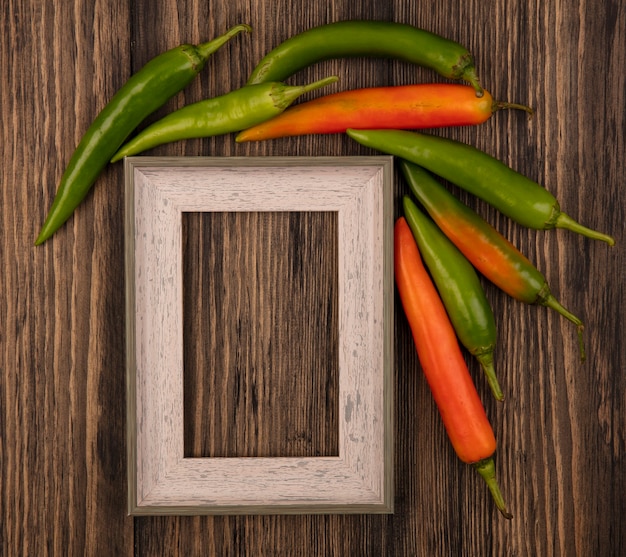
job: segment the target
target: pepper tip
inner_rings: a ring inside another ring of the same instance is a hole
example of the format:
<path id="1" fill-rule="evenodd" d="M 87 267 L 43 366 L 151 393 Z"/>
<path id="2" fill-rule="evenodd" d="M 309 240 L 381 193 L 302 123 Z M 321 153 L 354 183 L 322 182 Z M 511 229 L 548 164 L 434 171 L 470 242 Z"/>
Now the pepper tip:
<path id="1" fill-rule="evenodd" d="M 34 246 L 39 246 L 41 245 L 48 239 L 49 235 L 44 229 L 42 229 L 36 239 L 34 243 Z"/>

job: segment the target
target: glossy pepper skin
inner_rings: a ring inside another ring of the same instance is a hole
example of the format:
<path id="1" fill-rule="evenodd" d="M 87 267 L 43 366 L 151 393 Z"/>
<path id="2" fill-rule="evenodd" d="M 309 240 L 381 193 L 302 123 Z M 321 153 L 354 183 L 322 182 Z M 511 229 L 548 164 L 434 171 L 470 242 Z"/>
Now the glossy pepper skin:
<path id="1" fill-rule="evenodd" d="M 485 480 L 499 510 L 505 517 L 510 518 L 496 480 L 493 458 L 496 448 L 496 440 L 490 423 L 470 375 L 458 343 L 457 338 L 444 306 L 423 264 L 418 247 L 411 230 L 404 217 L 399 217 L 394 228 L 394 267 L 395 279 L 400 299 L 411 330 L 421 366 L 439 411 L 449 439 L 460 460 L 473 465 Z"/>
<path id="2" fill-rule="evenodd" d="M 520 108 L 530 113 L 530 108 L 516 104 L 495 101 L 486 89 L 482 97 L 477 97 L 473 88 L 468 85 L 427 83 L 397 86 L 364 88 L 339 92 L 314 99 L 290 108 L 282 114 L 242 132 L 236 138 L 237 142 L 265 140 L 288 136 L 315 134 L 343 133 L 348 129 L 417 129 L 453 126 L 478 125 L 489 119 L 496 110 L 504 108 Z"/>
<path id="3" fill-rule="evenodd" d="M 477 213 L 458 199 L 424 169 L 407 161 L 400 161 L 399 166 L 412 192 L 440 229 L 482 275 L 510 296 L 524 303 L 543 305 L 558 312 L 576 325 L 579 336 L 581 359 L 585 358 L 582 340 L 583 322 L 562 306 L 552 294 L 544 276 L 515 246 Z"/>
<path id="4" fill-rule="evenodd" d="M 216 39 L 197 45 L 184 44 L 160 54 L 148 62 L 123 85 L 100 112 L 83 136 L 75 150 L 61 179 L 58 190 L 35 244 L 42 244 L 64 224 L 84 198 L 112 156 L 132 132 L 142 121 L 190 83 L 202 69 L 210 56 L 233 37 L 243 31 L 251 32 L 249 25 L 242 24 L 234 27 Z"/>
<path id="5" fill-rule="evenodd" d="M 493 355 L 497 339 L 497 331 L 493 312 L 475 269 L 467 259 L 430 218 L 425 215 L 409 197 L 405 196 L 403 200 L 404 216 L 416 240 L 421 256 L 435 284 L 456 333 L 462 345 L 478 360 L 481 365 L 493 394 L 497 400 L 503 400 L 503 394 L 496 376 L 493 364 Z"/>
<path id="6" fill-rule="evenodd" d="M 144 129 L 121 148 L 110 161 L 115 162 L 126 156 L 132 156 L 159 145 L 185 139 L 208 137 L 238 131 L 282 113 L 299 96 L 310 91 L 334 83 L 339 79 L 335 76 L 331 76 L 310 84 L 301 86 L 292 86 L 273 82 L 246 86 L 221 96 L 187 105 L 171 113 Z"/>
<path id="7" fill-rule="evenodd" d="M 545 230 L 556 228 L 568 229 L 587 237 L 603 241 L 611 245 L 615 243 L 612 237 L 585 227 L 561 211 L 557 199 L 541 185 L 519 173 L 481 150 L 458 141 L 423 133 L 400 130 L 350 130 L 346 132 L 351 138 L 364 145 L 415 163 L 482 199 L 516 222 L 529 228 Z"/>
<path id="8" fill-rule="evenodd" d="M 252 84 L 274 81 L 283 81 L 298 71 L 323 60 L 353 57 L 372 57 L 396 59 L 412 63 L 432 69 L 445 78 L 464 80 L 473 86 L 477 96 L 481 96 L 483 91 L 476 74 L 473 56 L 467 49 L 458 43 L 423 29 L 406 24 L 380 21 L 347 20 L 323 25 L 311 28 L 284 41 L 266 55 L 253 70 L 247 83 Z"/>

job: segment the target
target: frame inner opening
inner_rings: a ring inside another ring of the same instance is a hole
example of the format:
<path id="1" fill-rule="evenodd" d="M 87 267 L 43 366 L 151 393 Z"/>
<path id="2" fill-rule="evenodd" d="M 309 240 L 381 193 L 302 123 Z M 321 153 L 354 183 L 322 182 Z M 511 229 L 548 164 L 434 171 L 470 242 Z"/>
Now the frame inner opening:
<path id="1" fill-rule="evenodd" d="M 338 221 L 336 212 L 195 212 L 182 214 L 183 262 L 184 457 L 296 457 L 339 456 L 338 419 Z"/>

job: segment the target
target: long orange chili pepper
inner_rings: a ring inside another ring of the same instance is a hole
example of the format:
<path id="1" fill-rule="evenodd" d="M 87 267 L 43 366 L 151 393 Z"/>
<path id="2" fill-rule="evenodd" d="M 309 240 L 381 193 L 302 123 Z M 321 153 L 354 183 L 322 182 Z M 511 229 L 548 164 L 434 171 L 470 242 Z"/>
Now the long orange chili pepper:
<path id="1" fill-rule="evenodd" d="M 315 134 L 341 133 L 349 129 L 418 129 L 481 124 L 490 118 L 495 111 L 504 108 L 516 108 L 532 112 L 529 107 L 517 104 L 495 101 L 487 90 L 482 97 L 477 97 L 474 88 L 468 85 L 428 83 L 422 84 L 354 89 L 323 96 L 290 108 L 281 115 L 239 133 L 236 138 L 237 142 L 256 141 L 288 136 Z"/>
<path id="2" fill-rule="evenodd" d="M 577 326 L 579 345 L 581 360 L 585 360 L 585 352 L 583 336 L 584 325 L 580 319 L 565 308 L 553 295 L 545 277 L 514 245 L 473 209 L 466 205 L 441 184 L 433 175 L 423 168 L 408 161 L 401 160 L 399 165 L 411 190 L 441 230 L 480 273 L 508 295 L 524 303 L 542 305 L 556 311 Z"/>
<path id="3" fill-rule="evenodd" d="M 493 455 L 496 449 L 496 441 L 493 431 L 473 382 L 459 346 L 457 338 L 444 306 L 422 262 L 419 249 L 409 226 L 403 216 L 396 221 L 394 232 L 394 257 L 395 279 L 404 311 L 411 329 L 421 366 L 441 415 L 447 434 L 456 453 L 463 462 L 473 465 L 486 482 L 497 507 L 506 518 L 513 518 L 507 510 L 496 479 Z"/>

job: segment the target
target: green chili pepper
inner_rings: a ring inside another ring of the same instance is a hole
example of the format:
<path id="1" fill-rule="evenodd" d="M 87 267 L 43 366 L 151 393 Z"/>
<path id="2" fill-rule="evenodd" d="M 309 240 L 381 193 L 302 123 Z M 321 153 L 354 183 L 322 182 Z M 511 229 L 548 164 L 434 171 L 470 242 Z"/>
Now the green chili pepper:
<path id="1" fill-rule="evenodd" d="M 399 165 L 412 192 L 440 229 L 479 272 L 504 292 L 521 302 L 545 306 L 558 312 L 577 326 L 581 359 L 586 359 L 582 337 L 583 325 L 581 320 L 562 306 L 552 294 L 544 276 L 515 246 L 477 213 L 462 202 L 441 184 L 426 170 L 406 160 L 401 160 Z"/>
<path id="2" fill-rule="evenodd" d="M 75 150 L 63 175 L 53 203 L 35 244 L 40 245 L 61 227 L 84 198 L 111 157 L 135 128 L 150 114 L 159 108 L 191 82 L 202 69 L 210 56 L 234 36 L 243 31 L 251 32 L 249 25 L 242 24 L 232 28 L 225 34 L 213 40 L 197 45 L 184 44 L 160 54 L 148 62 L 126 82 L 101 111 L 86 132 Z"/>
<path id="3" fill-rule="evenodd" d="M 364 145 L 415 163 L 482 199 L 516 222 L 529 228 L 545 230 L 555 228 L 568 229 L 588 237 L 614 245 L 614 238 L 585 227 L 561 211 L 557 199 L 541 185 L 517 172 L 488 154 L 472 146 L 453 140 L 421 133 L 401 130 L 351 130 L 346 131 L 351 138 Z"/>
<path id="4" fill-rule="evenodd" d="M 126 156 L 132 156 L 159 145 L 184 139 L 208 137 L 238 131 L 260 123 L 283 112 L 293 101 L 303 94 L 335 82 L 339 79 L 335 76 L 331 76 L 310 84 L 301 86 L 290 86 L 277 82 L 273 82 L 246 86 L 218 97 L 193 103 L 175 111 L 147 127 L 122 147 L 110 161 L 115 162 Z"/>
<path id="5" fill-rule="evenodd" d="M 467 49 L 458 43 L 422 29 L 406 24 L 392 22 L 349 20 L 322 25 L 309 29 L 284 41 L 266 55 L 253 70 L 248 80 L 248 85 L 271 81 L 282 81 L 302 69 L 322 60 L 351 57 L 372 57 L 393 58 L 427 67 L 447 78 L 464 80 L 470 83 L 476 91 L 477 96 L 482 96 L 483 90 L 476 75 L 473 56 Z"/>
<path id="6" fill-rule="evenodd" d="M 443 233 L 434 222 L 425 215 L 408 196 L 404 196 L 403 203 L 405 217 L 417 242 L 420 253 L 430 273 L 458 337 L 462 344 L 480 363 L 494 396 L 498 400 L 503 400 L 503 394 L 495 374 L 493 363 L 493 353 L 496 345 L 497 335 L 494 315 L 474 267 L 458 249 Z"/>

